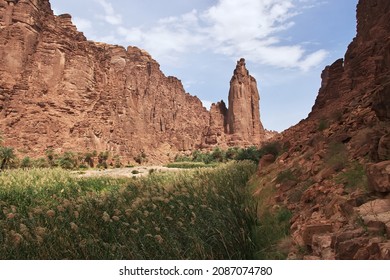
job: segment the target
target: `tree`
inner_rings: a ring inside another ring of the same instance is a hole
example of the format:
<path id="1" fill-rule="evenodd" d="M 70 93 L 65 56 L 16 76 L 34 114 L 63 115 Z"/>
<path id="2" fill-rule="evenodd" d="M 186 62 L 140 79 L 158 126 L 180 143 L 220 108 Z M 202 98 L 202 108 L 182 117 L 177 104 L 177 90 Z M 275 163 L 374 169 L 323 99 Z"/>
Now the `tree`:
<path id="1" fill-rule="evenodd" d="M 0 169 L 3 170 L 8 167 L 9 167 L 10 163 L 12 163 L 16 156 L 14 152 L 14 149 L 10 147 L 0 147 L 0 154 L 1 164 Z"/>
<path id="2" fill-rule="evenodd" d="M 94 154 L 90 152 L 87 152 L 84 156 L 84 162 L 87 163 L 92 169 L 94 166 Z"/>
<path id="3" fill-rule="evenodd" d="M 77 159 L 74 154 L 74 153 L 67 151 L 60 157 L 58 161 L 60 166 L 65 169 L 74 169 L 77 165 Z"/>
<path id="4" fill-rule="evenodd" d="M 107 151 L 103 152 L 100 152 L 98 156 L 98 167 L 101 168 L 105 168 L 105 170 L 108 166 L 107 161 L 109 157 L 109 152 Z"/>

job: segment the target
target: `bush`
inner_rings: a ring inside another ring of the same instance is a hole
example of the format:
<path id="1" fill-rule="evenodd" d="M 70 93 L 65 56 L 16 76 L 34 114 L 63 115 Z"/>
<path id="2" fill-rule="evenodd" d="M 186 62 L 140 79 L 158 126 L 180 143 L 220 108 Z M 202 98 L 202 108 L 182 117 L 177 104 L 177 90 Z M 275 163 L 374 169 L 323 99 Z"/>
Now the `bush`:
<path id="1" fill-rule="evenodd" d="M 74 169 L 77 165 L 77 159 L 74 154 L 74 153 L 67 151 L 69 152 L 65 152 L 62 156 L 59 157 L 57 161 L 59 166 L 62 168 L 67 169 Z"/>
<path id="2" fill-rule="evenodd" d="M 255 146 L 251 146 L 251 147 L 239 150 L 237 155 L 236 160 L 242 161 L 245 160 L 250 160 L 258 164 L 261 154 L 260 156 L 260 151 Z"/>
<path id="3" fill-rule="evenodd" d="M 259 150 L 259 154 L 260 158 L 264 156 L 264 155 L 271 154 L 275 156 L 275 158 L 278 157 L 281 151 L 281 146 L 279 142 L 272 142 L 266 144 Z"/>
<path id="4" fill-rule="evenodd" d="M 192 161 L 192 158 L 184 155 L 176 155 L 175 160 L 173 161 L 178 162 L 187 162 Z"/>
<path id="5" fill-rule="evenodd" d="M 364 166 L 357 162 L 354 162 L 351 167 L 346 170 L 345 172 L 341 173 L 337 176 L 336 181 L 339 183 L 343 183 L 347 189 L 355 190 L 358 189 L 367 190 L 368 188 L 368 181 Z"/>
<path id="6" fill-rule="evenodd" d="M 171 163 L 167 165 L 165 165 L 169 168 L 173 168 L 190 169 L 197 168 L 214 167 L 218 165 L 215 163 L 211 163 L 207 164 L 203 162 L 178 162 L 176 163 Z"/>
<path id="7" fill-rule="evenodd" d="M 218 147 L 214 148 L 214 149 L 211 154 L 212 162 L 224 162 L 226 160 L 226 156 L 225 152 Z"/>
<path id="8" fill-rule="evenodd" d="M 323 131 L 329 127 L 329 125 L 327 121 L 328 120 L 322 119 L 321 119 L 318 125 L 318 131 L 322 132 Z"/>
<path id="9" fill-rule="evenodd" d="M 28 157 L 24 157 L 20 163 L 20 167 L 23 168 L 28 168 L 32 167 L 33 164 L 31 158 L 27 156 Z"/>
<path id="10" fill-rule="evenodd" d="M 296 176 L 292 170 L 288 169 L 288 170 L 281 171 L 277 176 L 276 181 L 276 183 L 283 183 L 289 181 L 295 181 L 297 180 Z"/>
<path id="11" fill-rule="evenodd" d="M 340 171 L 347 165 L 348 161 L 348 154 L 345 145 L 341 143 L 331 142 L 327 150 L 327 154 L 326 155 L 325 160 L 328 166 L 332 167 L 336 172 Z"/>

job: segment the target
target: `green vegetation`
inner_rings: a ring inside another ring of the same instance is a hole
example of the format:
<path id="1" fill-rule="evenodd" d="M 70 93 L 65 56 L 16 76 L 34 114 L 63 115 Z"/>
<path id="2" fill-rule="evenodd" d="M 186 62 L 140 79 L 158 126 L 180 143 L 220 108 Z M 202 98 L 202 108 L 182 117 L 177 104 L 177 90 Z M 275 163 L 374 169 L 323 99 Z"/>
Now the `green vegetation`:
<path id="1" fill-rule="evenodd" d="M 169 168 L 178 168 L 185 169 L 202 168 L 211 167 L 215 167 L 219 164 L 217 163 L 211 163 L 207 164 L 203 162 L 174 162 L 176 163 L 172 163 L 165 165 Z"/>
<path id="2" fill-rule="evenodd" d="M 337 172 L 341 171 L 347 164 L 348 162 L 348 156 L 346 148 L 344 144 L 341 143 L 331 142 L 327 150 L 327 152 L 325 160 L 326 164 L 331 167 Z"/>
<path id="3" fill-rule="evenodd" d="M 339 183 L 343 183 L 347 189 L 354 190 L 359 189 L 363 190 L 367 190 L 368 188 L 368 183 L 366 173 L 364 167 L 360 163 L 356 162 L 353 162 L 347 169 L 347 170 L 341 173 L 336 177 L 336 181 Z"/>
<path id="4" fill-rule="evenodd" d="M 250 186 L 253 189 L 260 188 L 255 191 L 257 203 L 257 215 L 258 219 L 256 226 L 252 227 L 252 237 L 256 245 L 257 245 L 255 255 L 254 253 L 256 259 L 269 259 L 273 260 L 286 259 L 288 254 L 289 248 L 283 248 L 285 241 L 289 241 L 289 237 L 290 221 L 292 214 L 287 208 L 278 206 L 274 201 L 274 197 L 276 192 L 275 186 L 271 179 L 275 175 L 269 175 L 265 177 L 256 179 L 251 181 Z"/>
<path id="5" fill-rule="evenodd" d="M 200 169 L 166 174 L 154 173 L 143 179 L 75 178 L 68 171 L 60 169 L 5 170 L 0 175 L 0 259 L 252 259 L 259 250 L 254 243 L 252 233 L 262 233 L 256 229 L 256 211 L 246 186 L 249 179 L 256 170 L 256 165 L 247 161 L 237 163 L 233 162 L 219 166 L 213 169 Z M 275 223 L 284 222 L 288 215 L 283 212 L 277 214 Z M 265 221 L 260 225 L 265 226 L 270 221 Z"/>
<path id="6" fill-rule="evenodd" d="M 323 131 L 328 128 L 329 128 L 329 124 L 327 120 L 323 119 L 321 119 L 318 125 L 318 131 L 322 132 Z"/>
<path id="7" fill-rule="evenodd" d="M 189 156 L 187 155 L 177 155 L 175 158 L 175 162 L 183 162 L 187 163 L 192 162 L 200 162 L 205 164 L 216 163 L 224 163 L 233 160 L 239 161 L 250 160 L 256 163 L 266 154 L 271 154 L 277 157 L 281 152 L 281 145 L 277 142 L 272 142 L 267 144 L 260 148 L 253 146 L 246 148 L 240 148 L 236 147 L 225 150 L 218 147 L 214 148 L 210 153 L 209 151 L 203 152 L 196 150 Z"/>
<path id="8" fill-rule="evenodd" d="M 283 183 L 289 181 L 295 181 L 297 180 L 296 176 L 292 170 L 288 169 L 288 170 L 281 171 L 277 176 L 276 181 L 276 183 Z"/>
<path id="9" fill-rule="evenodd" d="M 277 247 L 279 242 L 285 239 L 289 236 L 290 222 L 292 215 L 291 211 L 286 208 L 282 207 L 277 209 L 276 211 L 272 211 L 268 210 L 262 214 L 259 224 L 256 228 L 255 235 L 255 239 L 259 249 L 254 256 L 258 259 L 262 259 L 281 260 L 287 258 L 287 253 Z"/>

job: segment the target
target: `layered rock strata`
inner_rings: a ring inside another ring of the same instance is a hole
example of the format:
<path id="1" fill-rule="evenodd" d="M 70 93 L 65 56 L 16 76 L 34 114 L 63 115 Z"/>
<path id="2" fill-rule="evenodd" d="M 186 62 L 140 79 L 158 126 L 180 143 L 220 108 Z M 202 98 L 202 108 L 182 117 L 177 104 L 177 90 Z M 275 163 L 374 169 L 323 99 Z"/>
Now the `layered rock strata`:
<path id="1" fill-rule="evenodd" d="M 250 75 L 246 67 L 245 59 L 241 57 L 237 64 L 230 82 L 230 87 L 228 99 L 229 101 L 229 108 L 227 109 L 225 103 L 222 101 L 212 105 L 210 115 L 210 127 L 205 138 L 206 144 L 224 144 L 230 146 L 242 146 L 259 145 L 268 138 L 261 122 L 259 104 L 260 98 L 255 78 Z"/>
<path id="2" fill-rule="evenodd" d="M 288 258 L 321 259 L 390 259 L 390 242 L 389 238 L 390 222 L 390 163 L 389 159 L 390 149 L 389 141 L 390 129 L 389 107 L 390 71 L 390 2 L 386 0 L 360 0 L 357 9 L 357 35 L 349 46 L 344 58 L 325 68 L 322 74 L 322 85 L 314 106 L 308 118 L 284 132 L 278 139 L 287 152 L 279 157 L 274 164 L 260 171 L 260 176 L 281 176 L 282 172 L 288 172 L 289 178 L 272 186 L 277 190 L 273 201 L 283 205 L 292 211 L 293 215 L 290 228 L 292 245 Z M 272 184 L 264 181 L 265 185 Z"/>
<path id="3" fill-rule="evenodd" d="M 135 47 L 128 48 L 89 41 L 74 26 L 69 15 L 54 16 L 48 0 L 26 0 L 12 1 L 0 0 L 0 128 L 7 145 L 15 147 L 19 153 L 31 156 L 43 155 L 45 150 L 52 148 L 60 152 L 69 150 L 82 152 L 89 151 L 109 151 L 113 155 L 119 155 L 124 159 L 130 159 L 142 153 L 146 153 L 152 161 L 166 161 L 178 152 L 200 148 L 205 141 L 205 136 L 210 127 L 218 140 L 214 144 L 222 144 L 227 140 L 219 136 L 225 133 L 225 120 L 212 117 L 218 114 L 224 114 L 222 106 L 220 112 L 207 112 L 199 99 L 186 93 L 180 81 L 173 77 L 166 77 L 159 68 L 159 64 L 146 52 Z M 232 130 L 242 133 L 238 125 L 246 124 L 244 140 L 253 144 L 258 143 L 258 138 L 252 140 L 249 135 L 258 135 L 252 131 L 255 127 L 244 116 L 245 121 L 232 123 Z M 241 117 L 229 114 L 232 121 Z"/>

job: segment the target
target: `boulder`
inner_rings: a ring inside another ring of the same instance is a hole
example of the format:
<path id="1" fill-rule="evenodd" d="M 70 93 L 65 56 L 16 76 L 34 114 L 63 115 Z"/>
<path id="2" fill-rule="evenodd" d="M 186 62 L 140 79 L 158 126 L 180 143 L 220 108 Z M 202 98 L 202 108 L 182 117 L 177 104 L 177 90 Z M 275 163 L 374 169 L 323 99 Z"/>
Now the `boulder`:
<path id="1" fill-rule="evenodd" d="M 367 175 L 369 186 L 372 190 L 383 193 L 387 193 L 390 192 L 390 161 L 385 161 L 375 164 L 369 164 L 367 167 Z"/>

